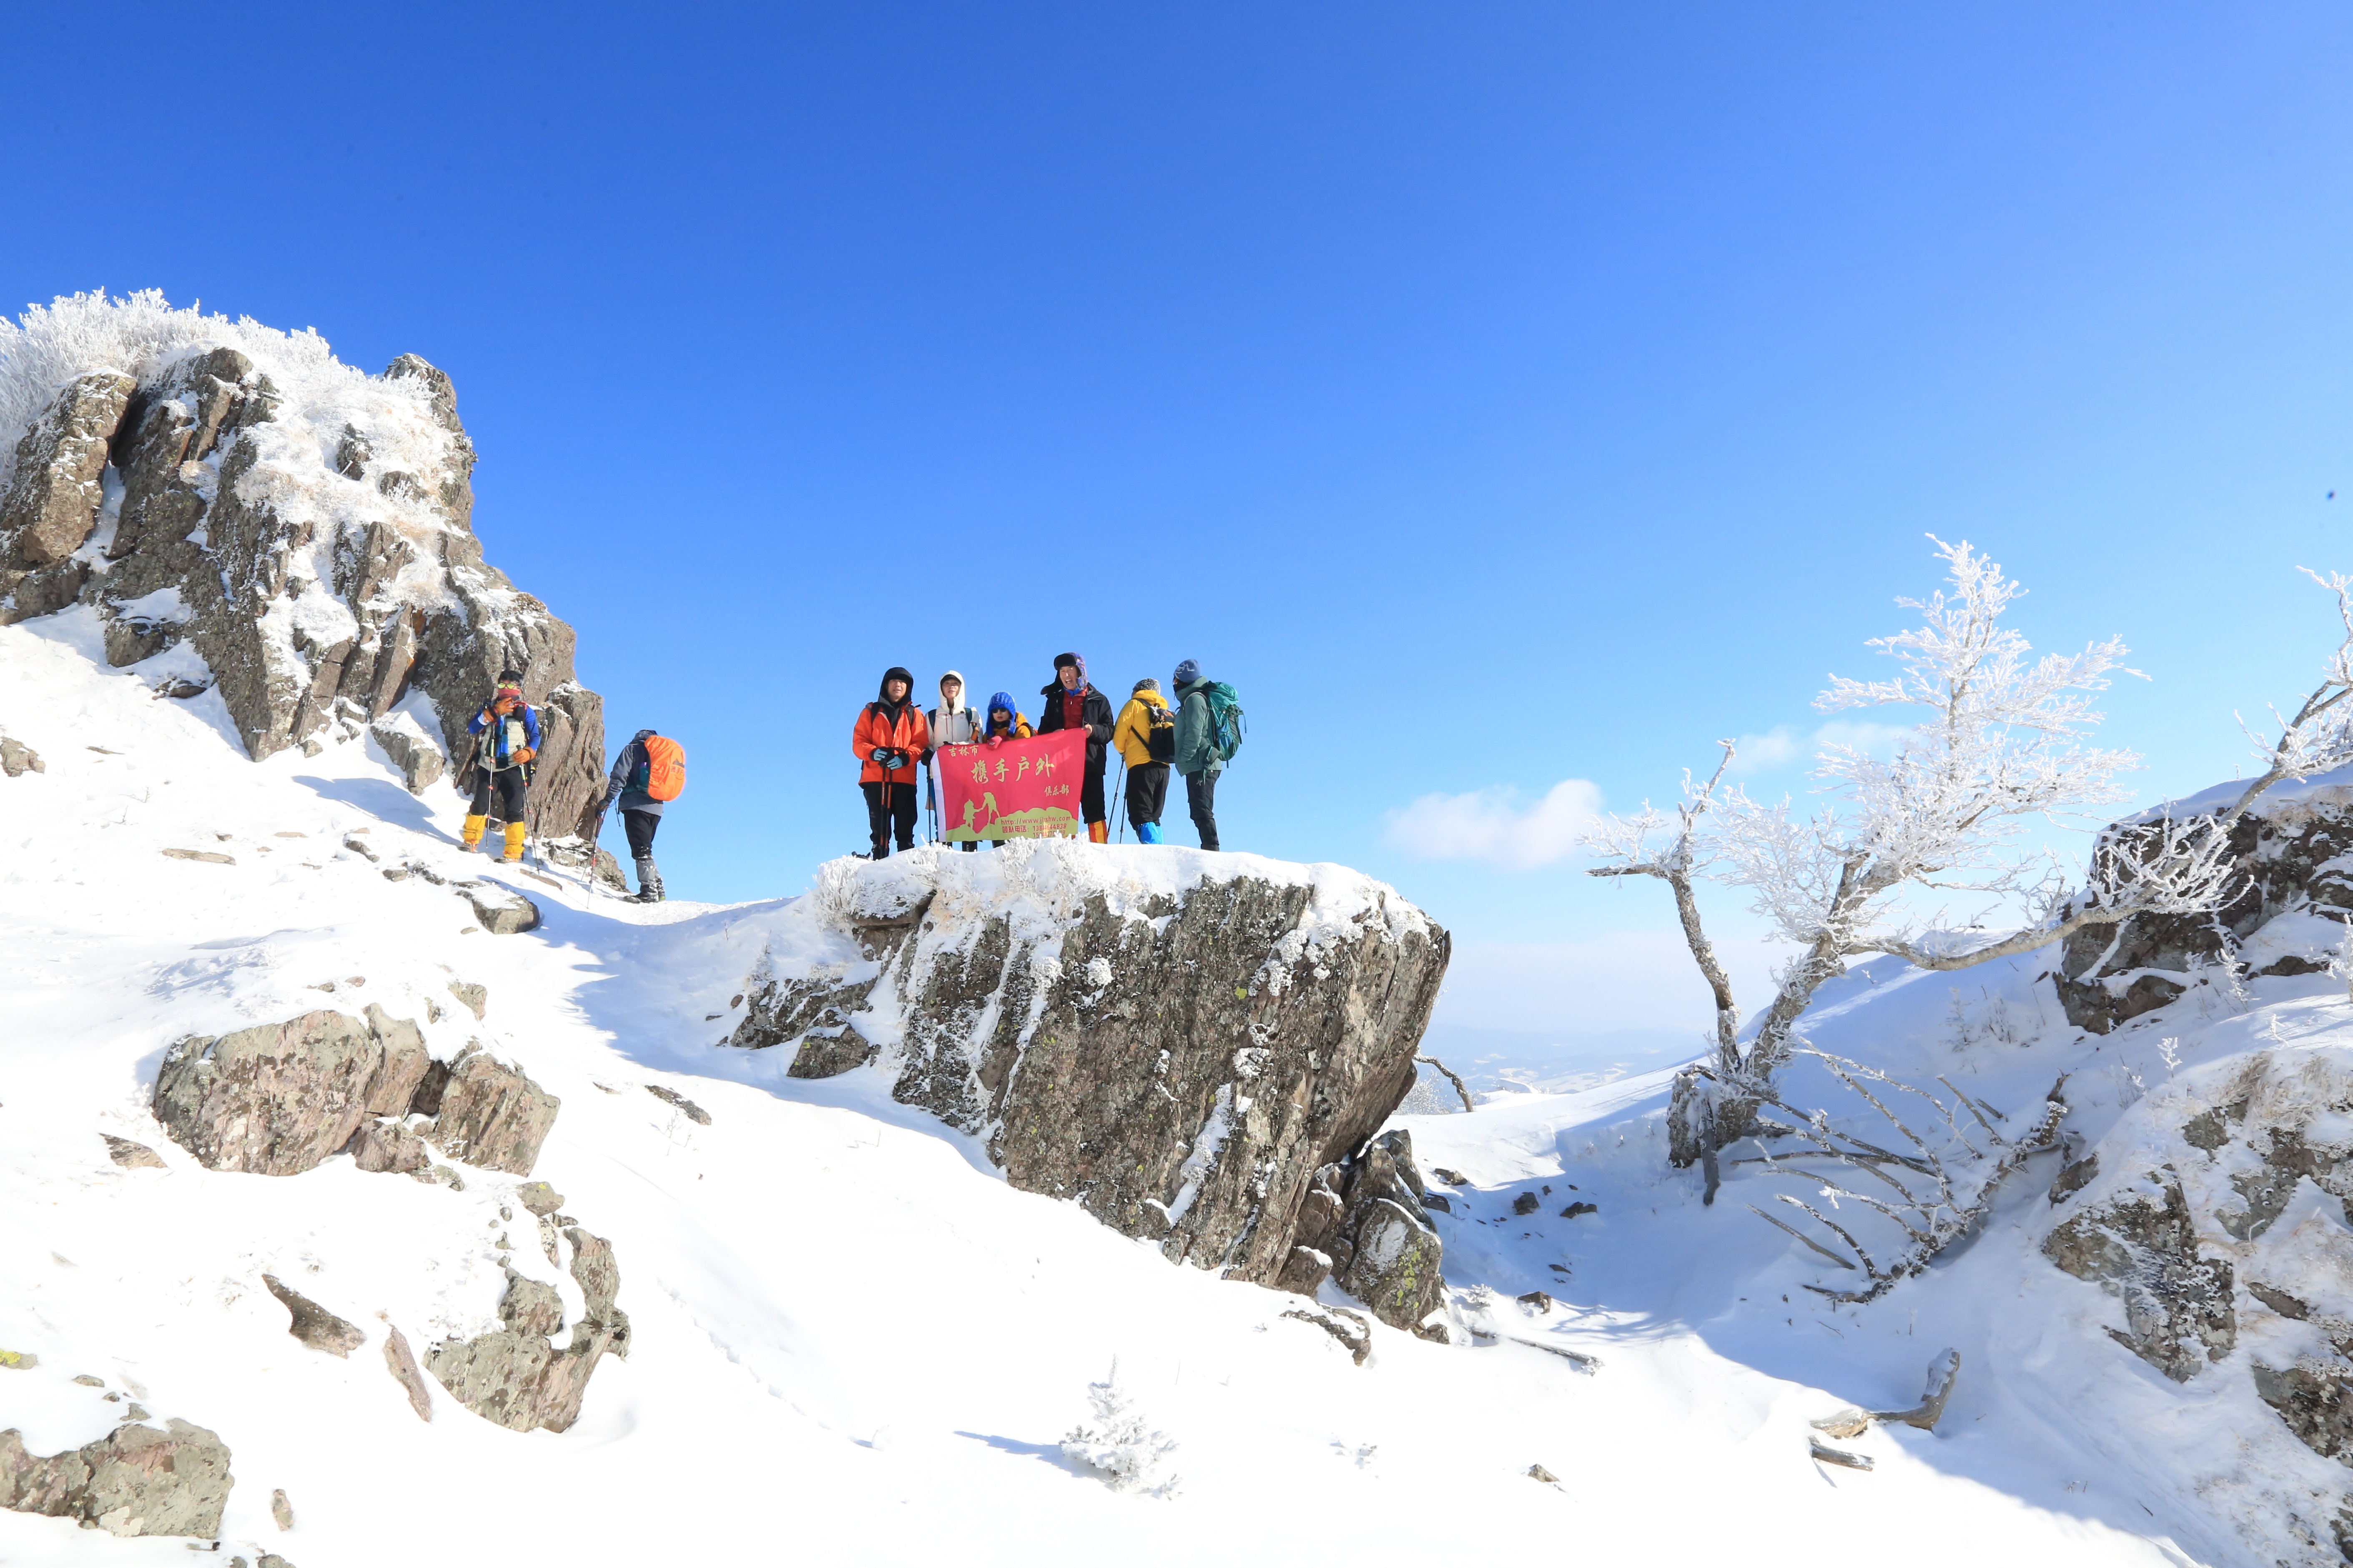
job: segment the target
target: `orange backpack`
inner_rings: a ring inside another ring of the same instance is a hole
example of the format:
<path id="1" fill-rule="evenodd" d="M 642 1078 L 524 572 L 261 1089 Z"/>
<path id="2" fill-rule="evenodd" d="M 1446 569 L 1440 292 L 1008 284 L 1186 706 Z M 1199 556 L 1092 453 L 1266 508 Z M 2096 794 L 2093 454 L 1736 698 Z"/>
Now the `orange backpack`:
<path id="1" fill-rule="evenodd" d="M 683 791 L 686 778 L 686 761 L 683 748 L 674 740 L 658 735 L 649 737 L 642 743 L 647 759 L 644 790 L 649 797 L 659 802 L 674 801 Z"/>

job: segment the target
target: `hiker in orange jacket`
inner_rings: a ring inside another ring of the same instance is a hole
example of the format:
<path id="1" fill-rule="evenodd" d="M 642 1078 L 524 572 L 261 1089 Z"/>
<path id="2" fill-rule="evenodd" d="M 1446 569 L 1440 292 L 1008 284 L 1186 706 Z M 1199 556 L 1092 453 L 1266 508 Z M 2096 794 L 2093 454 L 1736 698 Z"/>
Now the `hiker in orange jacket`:
<path id="1" fill-rule="evenodd" d="M 853 728 L 852 751 L 861 761 L 860 785 L 868 805 L 872 859 L 888 858 L 894 829 L 897 847 L 902 851 L 912 849 L 918 808 L 918 769 L 933 749 L 925 714 L 909 700 L 913 683 L 910 671 L 894 666 L 884 673 L 878 700 L 863 707 Z"/>

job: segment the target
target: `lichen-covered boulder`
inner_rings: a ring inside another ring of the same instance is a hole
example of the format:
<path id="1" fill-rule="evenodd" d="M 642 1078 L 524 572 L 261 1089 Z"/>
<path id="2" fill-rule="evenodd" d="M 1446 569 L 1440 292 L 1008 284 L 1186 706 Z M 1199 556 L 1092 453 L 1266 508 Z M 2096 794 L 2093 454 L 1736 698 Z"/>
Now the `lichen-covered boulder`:
<path id="1" fill-rule="evenodd" d="M 502 1328 L 467 1339 L 442 1342 L 427 1350 L 425 1365 L 460 1404 L 482 1417 L 512 1431 L 566 1430 L 577 1418 L 592 1373 L 607 1353 L 628 1357 L 629 1321 L 617 1303 L 621 1278 L 609 1244 L 575 1226 L 563 1232 L 574 1249 L 570 1271 L 584 1294 L 585 1309 L 560 1351 L 551 1341 L 563 1325 L 561 1296 L 551 1287 L 511 1272 L 499 1309 Z"/>
<path id="2" fill-rule="evenodd" d="M 216 1537 L 234 1479 L 229 1470 L 230 1452 L 216 1433 L 174 1418 L 161 1430 L 140 1423 L 120 1426 L 103 1439 L 53 1456 L 29 1454 L 17 1429 L 0 1431 L 0 1509 L 69 1519 L 122 1538 L 145 1535 Z"/>
<path id="3" fill-rule="evenodd" d="M 2122 1301 L 2127 1326 L 2110 1334 L 2177 1382 L 2186 1382 L 2209 1363 L 2224 1360 L 2237 1342 L 2231 1263 L 2202 1255 L 2178 1173 L 2168 1166 L 2058 1226 L 2044 1238 L 2043 1254 L 2063 1270 L 2105 1288 Z"/>
<path id="4" fill-rule="evenodd" d="M 210 1169 L 284 1176 L 310 1170 L 345 1147 L 365 1118 L 406 1113 L 429 1062 L 421 1035 L 412 1022 L 390 1019 L 377 1005 L 369 1005 L 364 1019 L 324 1010 L 216 1037 L 189 1037 L 175 1044 L 165 1055 L 153 1095 L 153 1112 L 174 1139 Z"/>
<path id="5" fill-rule="evenodd" d="M 523 1073 L 471 1046 L 453 1064 L 434 1063 L 420 1086 L 412 1110 L 434 1119 L 417 1128 L 424 1140 L 450 1158 L 484 1168 L 529 1176 L 540 1149 L 559 1111 L 561 1101 Z"/>
<path id="6" fill-rule="evenodd" d="M 1319 1171 L 1354 1161 L 1416 1081 L 1415 1054 L 1449 960 L 1448 933 L 1387 887 L 1349 870 L 1165 847 L 1100 847 L 1044 841 L 971 858 L 923 849 L 883 862 L 834 861 L 744 987 L 748 1009 L 731 1043 L 794 1051 L 793 1073 L 818 1077 L 860 1068 L 889 1074 L 895 1097 L 979 1134 L 1014 1186 L 1072 1198 L 1120 1231 L 1157 1242 L 1167 1256 L 1255 1282 L 1297 1286 L 1294 1255 Z M 1437 1245 L 1415 1203 L 1410 1240 L 1382 1226 L 1377 1253 L 1355 1277 L 1388 1301 L 1385 1318 L 1435 1300 Z"/>

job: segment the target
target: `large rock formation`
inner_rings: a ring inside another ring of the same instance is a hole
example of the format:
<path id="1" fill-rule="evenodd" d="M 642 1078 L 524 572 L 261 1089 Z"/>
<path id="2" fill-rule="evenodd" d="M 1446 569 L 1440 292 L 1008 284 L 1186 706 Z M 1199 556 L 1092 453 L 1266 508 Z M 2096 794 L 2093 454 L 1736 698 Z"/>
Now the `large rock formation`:
<path id="1" fill-rule="evenodd" d="M 161 1430 L 139 1423 L 120 1426 L 103 1439 L 54 1456 L 41 1457 L 28 1453 L 17 1430 L 0 1431 L 0 1508 L 75 1520 L 86 1528 L 103 1529 L 115 1535 L 216 1536 L 232 1482 L 229 1450 L 216 1434 L 174 1418 Z"/>
<path id="2" fill-rule="evenodd" d="M 2253 1390 L 2313 1449 L 2353 1467 L 2353 1050 L 2336 1046 L 2284 1047 L 2222 1062 L 2151 1092 L 2052 1194 L 2060 1214 L 2042 1244 L 2045 1255 L 2063 1269 L 2098 1284 L 2118 1300 L 2125 1322 L 2108 1330 L 2116 1340 L 2177 1381 L 2212 1376 L 2252 1377 Z"/>
<path id="3" fill-rule="evenodd" d="M 392 1019 L 370 1004 L 364 1020 L 328 1010 L 216 1037 L 190 1037 L 166 1051 L 153 1095 L 153 1112 L 174 1139 L 210 1169 L 276 1175 L 299 1174 L 347 1150 L 370 1170 L 416 1170 L 426 1164 L 418 1142 L 479 1167 L 528 1175 L 561 1102 L 517 1069 L 471 1046 L 452 1063 L 433 1061 L 414 1022 Z"/>
<path id="4" fill-rule="evenodd" d="M 2228 902 L 2214 914 L 2135 917 L 2112 927 L 2088 927 L 2067 939 L 2053 979 L 2069 1022 L 2094 1034 L 2105 1034 L 2126 1020 L 2162 1006 L 2204 979 L 2225 980 L 2225 963 L 2236 962 L 2257 974 L 2299 974 L 2322 970 L 2353 909 L 2353 859 L 2341 858 L 2353 849 L 2353 783 L 2331 783 L 2328 778 L 2274 789 L 2234 825 L 2231 842 L 2239 878 Z M 2241 786 L 2224 786 L 2168 807 L 2179 819 L 2227 806 Z M 2281 920 L 2298 915 L 2324 917 L 2327 926 Z"/>
<path id="5" fill-rule="evenodd" d="M 747 985 L 749 1010 L 732 1044 L 793 1050 L 795 1075 L 829 1076 L 871 1063 L 892 1078 L 894 1096 L 978 1134 L 1015 1186 L 1073 1198 L 1121 1232 L 1157 1242 L 1167 1256 L 1260 1283 L 1312 1290 L 1327 1267 L 1388 1321 L 1413 1327 L 1437 1304 L 1437 1238 L 1365 1147 L 1416 1081 L 1415 1056 L 1450 956 L 1448 934 L 1385 886 L 1345 870 L 1173 849 L 1125 849 L 1044 842 L 969 858 L 922 850 L 879 864 L 847 859 L 825 867 L 788 951 L 775 946 Z"/>
<path id="6" fill-rule="evenodd" d="M 430 700 L 429 730 L 452 770 L 470 752 L 466 725 L 506 666 L 523 671 L 526 695 L 543 709 L 543 746 L 530 796 L 543 834 L 562 837 L 586 822 L 603 773 L 601 700 L 575 679 L 573 630 L 485 562 L 471 528 L 473 448 L 459 419 L 449 377 L 415 355 L 404 355 L 373 379 L 325 358 L 322 345 L 188 314 L 179 344 L 124 343 L 129 366 L 97 363 L 57 387 L 26 430 L 0 432 L 0 624 L 51 613 L 80 601 L 101 613 L 110 660 L 152 671 L 167 695 L 216 689 L 254 758 L 318 739 L 354 740 L 414 692 Z M 415 788 L 445 769 L 409 748 L 398 762 Z"/>

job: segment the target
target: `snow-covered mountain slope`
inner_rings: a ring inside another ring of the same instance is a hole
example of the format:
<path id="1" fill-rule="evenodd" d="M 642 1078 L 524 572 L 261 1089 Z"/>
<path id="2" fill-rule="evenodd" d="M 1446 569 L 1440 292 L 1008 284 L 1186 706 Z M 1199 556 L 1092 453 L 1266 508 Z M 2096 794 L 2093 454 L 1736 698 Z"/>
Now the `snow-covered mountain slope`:
<path id="1" fill-rule="evenodd" d="M 2251 1398 L 2171 1384 L 2102 1332 L 2112 1300 L 2040 1258 L 2043 1182 L 2019 1185 L 1992 1233 L 1945 1268 L 1857 1311 L 1806 1306 L 1817 1260 L 1741 1207 L 1764 1179 L 1738 1166 L 1715 1208 L 1662 1163 L 1656 1079 L 1409 1121 L 1423 1169 L 1463 1175 L 1443 1228 L 1460 1342 L 1442 1346 L 1374 1323 L 1361 1366 L 1301 1299 L 1174 1263 L 1064 1201 L 1008 1186 L 979 1142 L 892 1098 L 877 1074 L 796 1080 L 781 1054 L 723 1047 L 746 974 L 789 927 L 791 904 L 636 906 L 501 871 L 457 851 L 453 796 L 412 797 L 365 740 L 250 762 L 213 695 L 173 701 L 105 665 L 94 613 L 83 607 L 0 629 L 0 724 L 47 764 L 1 781 L 0 946 L 9 1026 L 0 1036 L 0 1348 L 38 1363 L 0 1369 L 0 1421 L 40 1456 L 104 1437 L 131 1404 L 217 1432 L 233 1454 L 225 1552 L 324 1564 L 796 1558 L 870 1563 L 1193 1562 L 1206 1553 L 1712 1555 L 1784 1563 L 1880 1553 L 1895 1539 L 1917 1563 L 2029 1553 L 2073 1563 L 2285 1561 L 2281 1510 L 2335 1472 Z M 417 1024 L 442 1060 L 480 1039 L 562 1100 L 533 1173 L 616 1253 L 632 1348 L 598 1366 L 570 1430 L 513 1433 L 471 1415 L 436 1384 L 422 1423 L 382 1354 L 394 1327 L 415 1344 L 493 1330 L 509 1266 L 582 1310 L 577 1285 L 540 1253 L 519 1176 L 467 1167 L 462 1189 L 361 1171 L 344 1155 L 292 1177 L 208 1171 L 162 1132 L 147 1108 L 171 1043 L 368 1002 Z M 1979 1036 L 1958 1051 L 1940 1037 L 1947 986 L 1858 973 L 1825 1005 L 1820 1037 L 1933 1060 L 2016 1116 L 2046 1087 L 2068 1032 L 2026 1037 L 2039 994 L 2027 968 L 1968 999 Z M 1177 1443 L 1169 1497 L 1115 1492 L 1060 1448 L 1115 1362 L 1126 1395 Z M 1848 1445 L 1879 1460 L 1866 1475 L 1808 1458 L 1809 1418 L 1911 1403 L 1927 1361 L 1948 1344 L 1963 1352 L 1960 1387 L 1936 1433 L 1880 1429 Z M 13 1563 L 185 1563 L 184 1545 L 0 1511 L 0 1558 Z M 2273 1011 L 2327 1016 L 2324 981 L 2256 982 L 2265 1009 L 2179 1030 L 2192 1058 L 2257 1041 Z M 298 1343 L 266 1273 L 356 1326 L 365 1342 L 341 1359 Z M 490 935 L 466 896 L 426 873 L 512 885 L 545 913 L 534 931 Z M 2155 1040 L 2130 1030 L 2083 1049 L 2150 1075 Z M 115 1164 L 105 1135 L 152 1148 L 161 1168 Z M 2006 1041 L 1980 1026 L 1997 998 L 2015 1025 Z M 488 988 L 479 1023 L 450 983 Z M 1551 1218 L 1572 1197 L 1600 1211 Z"/>

